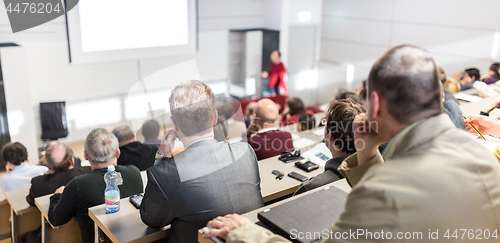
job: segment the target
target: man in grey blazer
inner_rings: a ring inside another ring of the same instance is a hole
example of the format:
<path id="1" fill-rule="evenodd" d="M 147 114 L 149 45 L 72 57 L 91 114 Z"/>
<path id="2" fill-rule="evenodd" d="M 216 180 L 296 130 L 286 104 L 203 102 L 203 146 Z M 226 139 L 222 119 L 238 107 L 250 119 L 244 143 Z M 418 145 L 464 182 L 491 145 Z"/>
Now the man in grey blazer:
<path id="1" fill-rule="evenodd" d="M 147 170 L 148 182 L 140 210 L 142 220 L 146 225 L 157 228 L 171 224 L 168 242 L 197 242 L 197 229 L 201 228 L 212 218 L 229 213 L 245 213 L 263 206 L 263 202 L 260 186 L 260 179 L 256 155 L 251 147 L 246 143 L 235 143 L 219 142 L 214 139 L 213 127 L 217 120 L 217 113 L 214 107 L 214 95 L 210 88 L 200 81 L 190 80 L 177 85 L 172 91 L 169 100 L 173 128 L 166 130 L 162 143 L 156 157 L 156 165 Z M 170 158 L 176 137 L 184 144 L 185 150 Z"/>

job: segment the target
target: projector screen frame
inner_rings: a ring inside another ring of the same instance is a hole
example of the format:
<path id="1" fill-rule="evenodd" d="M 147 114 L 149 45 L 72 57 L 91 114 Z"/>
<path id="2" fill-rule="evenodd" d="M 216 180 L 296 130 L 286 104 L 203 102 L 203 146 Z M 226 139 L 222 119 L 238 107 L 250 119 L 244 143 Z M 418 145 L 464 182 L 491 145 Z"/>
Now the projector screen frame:
<path id="1" fill-rule="evenodd" d="M 71 11 L 67 12 L 66 7 L 66 0 L 64 0 L 65 8 L 65 13 L 66 33 L 68 48 L 69 62 L 71 65 L 101 63 L 125 61 L 149 58 L 187 55 L 191 55 L 198 52 L 198 34 L 199 30 L 198 17 L 198 0 L 187 0 L 188 4 L 188 39 L 189 41 L 187 45 L 168 46 L 158 47 L 151 47 L 132 49 L 113 50 L 94 52 L 82 52 L 82 48 L 80 28 L 79 11 L 79 5 L 77 4 Z"/>

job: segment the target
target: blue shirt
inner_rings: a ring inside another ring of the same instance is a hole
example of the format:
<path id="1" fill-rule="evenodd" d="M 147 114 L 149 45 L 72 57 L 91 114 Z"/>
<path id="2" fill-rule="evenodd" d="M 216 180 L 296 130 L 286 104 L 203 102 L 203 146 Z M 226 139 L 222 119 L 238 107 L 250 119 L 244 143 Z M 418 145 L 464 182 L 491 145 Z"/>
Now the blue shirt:
<path id="1" fill-rule="evenodd" d="M 0 177 L 0 185 L 1 189 L 5 192 L 11 190 L 27 187 L 31 186 L 31 179 L 37 176 L 42 175 L 49 169 L 44 166 L 38 166 L 36 165 L 32 166 L 27 163 L 22 163 L 19 165 L 14 167 L 12 171 Z"/>

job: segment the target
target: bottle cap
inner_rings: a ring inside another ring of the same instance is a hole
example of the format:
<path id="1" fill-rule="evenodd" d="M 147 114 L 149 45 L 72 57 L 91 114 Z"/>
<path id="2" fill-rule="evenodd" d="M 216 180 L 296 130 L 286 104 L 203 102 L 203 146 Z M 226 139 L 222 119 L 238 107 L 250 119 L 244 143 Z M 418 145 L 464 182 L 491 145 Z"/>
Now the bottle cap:
<path id="1" fill-rule="evenodd" d="M 113 165 L 109 165 L 108 167 L 108 171 L 115 171 L 115 166 Z"/>

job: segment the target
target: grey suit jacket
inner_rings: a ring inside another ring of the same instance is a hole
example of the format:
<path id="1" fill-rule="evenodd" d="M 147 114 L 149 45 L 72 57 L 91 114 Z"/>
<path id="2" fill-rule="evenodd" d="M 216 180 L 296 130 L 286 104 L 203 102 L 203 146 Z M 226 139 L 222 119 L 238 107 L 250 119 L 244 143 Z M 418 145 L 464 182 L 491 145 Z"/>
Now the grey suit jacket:
<path id="1" fill-rule="evenodd" d="M 205 226 L 208 221 L 218 216 L 223 216 L 230 213 L 242 214 L 264 206 L 260 186 L 260 179 L 256 155 L 251 147 L 246 143 L 236 143 L 218 142 L 214 139 L 208 139 L 192 144 L 184 151 L 171 158 L 159 163 L 147 170 L 148 182 L 140 210 L 142 221 L 149 226 L 158 228 L 171 224 L 168 242 L 197 242 L 197 230 Z"/>

